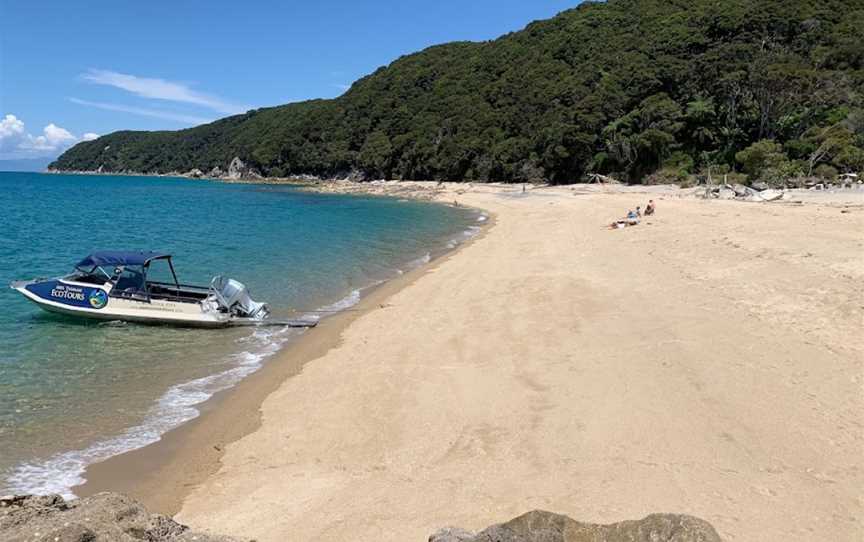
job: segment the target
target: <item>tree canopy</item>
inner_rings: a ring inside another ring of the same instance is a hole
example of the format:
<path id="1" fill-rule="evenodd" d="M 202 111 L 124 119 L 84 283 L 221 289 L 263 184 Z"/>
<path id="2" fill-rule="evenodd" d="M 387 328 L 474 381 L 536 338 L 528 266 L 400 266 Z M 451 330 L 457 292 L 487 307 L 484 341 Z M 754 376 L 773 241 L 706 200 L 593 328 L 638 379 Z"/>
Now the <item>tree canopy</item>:
<path id="1" fill-rule="evenodd" d="M 792 175 L 828 175 L 864 169 L 864 69 L 864 0 L 611 0 L 587 3 L 492 41 L 449 43 L 403 57 L 354 83 L 342 97 L 259 109 L 186 130 L 151 132 L 120 131 L 74 146 L 51 165 L 51 169 L 156 172 L 225 169 L 235 155 L 267 176 L 283 177 L 304 174 L 328 177 L 357 173 L 368 178 L 575 182 L 589 173 L 609 174 L 630 182 L 650 182 L 678 178 L 712 167 L 745 172 L 751 180 L 769 180 Z"/>

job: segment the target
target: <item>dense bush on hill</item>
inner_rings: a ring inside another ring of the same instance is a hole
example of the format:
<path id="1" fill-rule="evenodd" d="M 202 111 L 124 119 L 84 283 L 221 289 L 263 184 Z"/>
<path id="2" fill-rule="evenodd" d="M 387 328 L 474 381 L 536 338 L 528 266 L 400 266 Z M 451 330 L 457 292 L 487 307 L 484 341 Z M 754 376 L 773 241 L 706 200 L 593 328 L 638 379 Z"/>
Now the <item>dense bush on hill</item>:
<path id="1" fill-rule="evenodd" d="M 588 3 L 487 43 L 449 43 L 403 57 L 356 82 L 342 97 L 255 110 L 187 130 L 154 132 L 118 132 L 76 145 L 51 165 L 57 169 L 157 172 L 224 169 L 235 155 L 267 176 L 315 175 L 336 176 L 352 171 L 374 178 L 573 182 L 594 171 L 633 182 L 674 179 L 709 169 L 745 172 L 751 180 L 773 180 L 802 175 L 830 175 L 864 169 L 864 69 L 864 2 L 858 0 L 612 0 Z"/>

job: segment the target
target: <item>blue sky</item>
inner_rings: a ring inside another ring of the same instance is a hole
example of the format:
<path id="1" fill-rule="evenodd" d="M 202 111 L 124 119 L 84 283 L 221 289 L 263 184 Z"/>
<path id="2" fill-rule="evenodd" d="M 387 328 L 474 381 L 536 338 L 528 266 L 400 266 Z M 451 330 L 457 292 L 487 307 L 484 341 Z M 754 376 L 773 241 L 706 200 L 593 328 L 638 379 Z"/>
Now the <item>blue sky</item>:
<path id="1" fill-rule="evenodd" d="M 533 20 L 547 18 L 576 5 L 578 0 L 464 0 L 296 1 L 136 1 L 114 0 L 60 1 L 0 0 L 0 159 L 56 155 L 75 142 L 121 129 L 180 129 L 249 109 L 315 98 L 332 98 L 342 93 L 350 83 L 401 56 L 435 44 L 457 40 L 486 40 L 520 29 Z"/>

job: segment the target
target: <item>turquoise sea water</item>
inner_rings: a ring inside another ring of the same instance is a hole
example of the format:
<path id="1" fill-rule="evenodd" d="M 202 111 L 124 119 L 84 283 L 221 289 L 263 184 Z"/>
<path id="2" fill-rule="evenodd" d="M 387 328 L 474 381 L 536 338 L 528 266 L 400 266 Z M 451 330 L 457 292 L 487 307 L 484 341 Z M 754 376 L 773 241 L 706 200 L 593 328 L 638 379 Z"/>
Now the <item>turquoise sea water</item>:
<path id="1" fill-rule="evenodd" d="M 80 482 L 85 465 L 155 441 L 164 432 L 198 415 L 195 406 L 251 373 L 299 332 L 280 328 L 202 330 L 81 321 L 44 312 L 6 286 L 11 280 L 63 275 L 92 249 L 158 250 L 173 253 L 180 282 L 206 285 L 213 274 L 224 274 L 247 284 L 255 300 L 270 302 L 275 318 L 297 317 L 315 308 L 343 309 L 358 301 L 363 288 L 393 277 L 468 238 L 484 218 L 474 211 L 385 198 L 314 194 L 279 185 L 226 184 L 165 178 L 0 173 L 0 204 L 3 220 L 0 230 L 0 470 L 0 494 L 63 492 Z"/>

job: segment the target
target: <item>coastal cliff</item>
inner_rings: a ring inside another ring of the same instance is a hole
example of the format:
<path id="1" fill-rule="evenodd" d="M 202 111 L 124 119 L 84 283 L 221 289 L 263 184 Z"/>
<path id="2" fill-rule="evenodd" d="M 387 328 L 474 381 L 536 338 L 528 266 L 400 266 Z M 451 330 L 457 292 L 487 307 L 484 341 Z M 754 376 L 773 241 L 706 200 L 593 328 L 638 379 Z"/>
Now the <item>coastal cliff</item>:
<path id="1" fill-rule="evenodd" d="M 449 43 L 401 58 L 354 83 L 342 97 L 258 109 L 185 130 L 149 132 L 121 131 L 76 145 L 49 166 L 54 170 L 147 173 L 187 172 L 217 177 L 230 176 L 235 159 L 243 162 L 247 176 L 286 177 L 313 175 L 321 178 L 572 182 L 591 172 L 633 182 L 678 182 L 690 175 L 738 172 L 743 181 L 776 181 L 797 176 L 830 176 L 864 168 L 864 118 L 860 89 L 864 80 L 864 50 L 860 38 L 864 9 L 854 0 L 805 1 L 751 0 L 672 2 L 657 0 L 592 1 L 493 41 Z"/>

